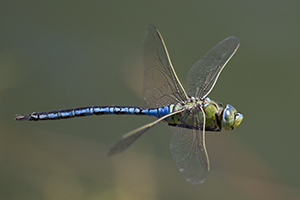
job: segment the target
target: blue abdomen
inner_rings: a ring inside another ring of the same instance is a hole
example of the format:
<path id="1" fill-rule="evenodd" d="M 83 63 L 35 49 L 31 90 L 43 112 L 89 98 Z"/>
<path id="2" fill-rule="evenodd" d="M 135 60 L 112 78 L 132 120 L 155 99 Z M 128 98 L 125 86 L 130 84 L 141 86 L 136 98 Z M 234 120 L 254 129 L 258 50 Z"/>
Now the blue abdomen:
<path id="1" fill-rule="evenodd" d="M 157 118 L 160 118 L 172 112 L 174 105 L 168 105 L 163 107 L 157 108 L 129 107 L 131 106 L 118 106 L 112 105 L 110 106 L 93 106 L 77 108 L 43 112 L 36 112 L 29 114 L 19 115 L 14 119 L 19 120 L 30 120 L 34 121 L 41 120 L 52 120 L 70 118 L 83 116 L 96 115 L 107 115 L 111 114 L 122 115 L 146 115 L 153 116 Z M 169 121 L 169 117 L 165 121 Z"/>

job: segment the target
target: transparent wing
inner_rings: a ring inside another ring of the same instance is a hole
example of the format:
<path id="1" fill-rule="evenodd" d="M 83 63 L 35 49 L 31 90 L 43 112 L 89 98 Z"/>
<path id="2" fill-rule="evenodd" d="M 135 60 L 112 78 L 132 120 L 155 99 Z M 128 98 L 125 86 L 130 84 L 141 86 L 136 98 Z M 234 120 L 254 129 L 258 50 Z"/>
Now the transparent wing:
<path id="1" fill-rule="evenodd" d="M 184 112 L 181 110 L 174 112 L 164 116 L 151 123 L 147 124 L 128 133 L 124 135 L 123 136 L 122 138 L 111 146 L 107 152 L 106 155 L 107 156 L 115 155 L 115 154 L 123 152 L 125 150 L 133 143 L 144 133 L 151 128 L 163 120 L 173 115 L 175 115 L 181 112 Z"/>
<path id="2" fill-rule="evenodd" d="M 188 74 L 187 82 L 188 86 L 188 94 L 195 97 L 200 97 L 204 98 L 210 93 L 216 82 L 221 72 L 224 67 L 234 54 L 240 45 L 239 38 L 234 36 L 232 36 L 227 38 L 218 44 L 214 47 L 201 59 L 193 65 Z"/>
<path id="3" fill-rule="evenodd" d="M 209 169 L 209 160 L 205 145 L 205 131 L 200 128 L 196 128 L 192 129 L 184 128 L 177 126 L 175 132 L 172 137 L 170 146 L 172 155 L 180 171 L 186 179 L 186 180 L 195 185 L 202 183 L 205 179 L 208 173 Z M 203 123 L 196 114 L 200 111 L 193 110 L 184 113 L 181 119 L 182 122 L 190 122 L 194 119 L 194 127 L 200 127 L 201 123 Z M 205 127 L 205 123 L 203 126 Z"/>
<path id="4" fill-rule="evenodd" d="M 175 104 L 182 101 L 187 99 L 187 95 L 177 77 L 171 63 L 165 44 L 161 35 L 157 29 L 153 26 L 149 24 L 146 34 L 144 42 L 144 97 L 146 104 L 150 107 L 160 107 L 164 106 L 168 104 Z"/>

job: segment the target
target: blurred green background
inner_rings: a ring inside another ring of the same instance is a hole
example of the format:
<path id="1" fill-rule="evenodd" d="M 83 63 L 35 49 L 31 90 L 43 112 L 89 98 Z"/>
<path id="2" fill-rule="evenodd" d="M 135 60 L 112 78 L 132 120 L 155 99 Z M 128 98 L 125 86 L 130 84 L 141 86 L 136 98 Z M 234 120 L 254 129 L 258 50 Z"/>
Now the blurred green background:
<path id="1" fill-rule="evenodd" d="M 152 199 L 300 199 L 299 123 L 299 64 L 300 2 L 295 0 L 277 1 L 257 0 L 247 1 L 234 0 L 222 1 L 82 1 L 16 1 L 1 0 L 0 5 L 0 143 L 0 199 L 90 200 L 103 199 L 121 200 Z M 240 127 L 231 132 L 208 133 L 206 139 L 212 169 L 203 184 L 195 186 L 186 181 L 179 171 L 170 153 L 169 144 L 174 128 L 162 123 L 149 131 L 124 153 L 110 158 L 104 156 L 109 146 L 127 132 L 154 120 L 154 118 L 130 116 L 96 116 L 66 120 L 35 122 L 18 122 L 13 120 L 15 114 L 19 114 L 92 105 L 127 105 L 144 106 L 142 86 L 143 80 L 142 43 L 148 23 L 155 25 L 163 35 L 176 71 L 184 86 L 189 68 L 215 45 L 227 37 L 235 35 L 241 39 L 241 47 L 222 73 L 209 98 L 234 105 L 245 117 Z"/>

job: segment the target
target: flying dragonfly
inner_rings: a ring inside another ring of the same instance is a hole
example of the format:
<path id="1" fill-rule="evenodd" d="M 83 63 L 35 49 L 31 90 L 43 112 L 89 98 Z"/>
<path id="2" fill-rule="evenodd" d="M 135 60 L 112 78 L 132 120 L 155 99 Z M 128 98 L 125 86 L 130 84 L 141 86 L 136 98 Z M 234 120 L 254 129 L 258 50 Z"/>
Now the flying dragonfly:
<path id="1" fill-rule="evenodd" d="M 158 118 L 153 122 L 149 123 L 126 134 L 118 141 L 111 146 L 106 155 L 110 156 L 124 151 L 142 135 L 148 130 L 160 122 L 165 122 L 172 126 L 176 127 L 172 137 L 170 147 L 172 155 L 180 171 L 186 179 L 186 180 L 195 185 L 204 182 L 210 168 L 208 155 L 205 144 L 205 131 L 212 131 L 219 132 L 223 128 L 226 130 L 232 130 L 239 126 L 243 119 L 243 115 L 237 111 L 234 107 L 228 104 L 224 108 L 221 103 L 216 102 L 207 97 L 212 90 L 222 70 L 237 50 L 240 44 L 238 37 L 233 36 L 229 37 L 222 41 L 214 47 L 201 59 L 194 64 L 190 70 L 187 78 L 188 94 L 184 89 L 177 76 L 172 65 L 167 49 L 161 34 L 154 26 L 149 25 L 147 29 L 144 44 L 144 98 L 148 107 L 126 106 L 118 106 L 114 105 L 106 106 L 93 106 L 44 112 L 34 112 L 30 114 L 21 115 L 17 115 L 15 119 L 19 121 L 27 120 L 31 121 L 63 119 L 82 116 L 115 114 L 120 115 L 143 115 L 152 116 Z"/>

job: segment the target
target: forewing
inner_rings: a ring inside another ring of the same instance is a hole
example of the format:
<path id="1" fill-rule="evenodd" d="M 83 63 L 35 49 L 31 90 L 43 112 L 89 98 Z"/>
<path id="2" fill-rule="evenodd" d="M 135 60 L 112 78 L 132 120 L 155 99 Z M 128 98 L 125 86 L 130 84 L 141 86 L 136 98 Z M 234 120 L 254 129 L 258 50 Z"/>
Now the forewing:
<path id="1" fill-rule="evenodd" d="M 224 67 L 234 54 L 238 48 L 240 43 L 239 38 L 235 36 L 232 36 L 227 38 L 218 44 L 214 47 L 201 59 L 193 65 L 188 74 L 187 82 L 188 86 L 188 94 L 195 97 L 200 97 L 204 98 L 208 95 L 214 86 L 221 72 Z"/>
<path id="2" fill-rule="evenodd" d="M 180 171 L 186 179 L 186 180 L 195 185 L 202 183 L 205 179 L 208 173 L 209 169 L 209 161 L 205 145 L 205 132 L 200 128 L 192 128 L 190 129 L 177 126 L 175 132 L 172 137 L 170 146 L 172 155 Z M 192 126 L 198 127 L 202 123 L 198 117 L 194 115 L 193 111 L 184 113 L 181 119 L 182 122 L 187 121 L 192 121 L 194 118 L 194 125 Z"/>
<path id="3" fill-rule="evenodd" d="M 150 107 L 161 107 L 170 104 L 175 104 L 182 101 L 187 99 L 187 95 L 177 77 L 173 68 L 165 45 L 162 37 L 158 30 L 153 26 L 149 24 L 146 34 L 144 42 L 144 97 L 146 104 Z"/>

